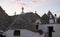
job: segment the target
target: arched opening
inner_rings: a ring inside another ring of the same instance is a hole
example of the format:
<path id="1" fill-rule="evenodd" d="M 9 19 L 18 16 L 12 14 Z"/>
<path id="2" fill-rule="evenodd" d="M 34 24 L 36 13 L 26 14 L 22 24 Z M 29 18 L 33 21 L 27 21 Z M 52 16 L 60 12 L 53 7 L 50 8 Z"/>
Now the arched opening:
<path id="1" fill-rule="evenodd" d="M 36 25 L 36 29 L 38 29 L 38 25 Z"/>

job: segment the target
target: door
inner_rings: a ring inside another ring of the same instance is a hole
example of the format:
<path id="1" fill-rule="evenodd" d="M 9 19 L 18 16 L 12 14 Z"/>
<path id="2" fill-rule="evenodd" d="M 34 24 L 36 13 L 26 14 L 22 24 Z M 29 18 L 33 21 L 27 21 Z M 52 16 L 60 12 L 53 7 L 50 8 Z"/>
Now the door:
<path id="1" fill-rule="evenodd" d="M 52 37 L 53 27 L 54 26 L 49 26 L 48 29 L 48 37 Z"/>

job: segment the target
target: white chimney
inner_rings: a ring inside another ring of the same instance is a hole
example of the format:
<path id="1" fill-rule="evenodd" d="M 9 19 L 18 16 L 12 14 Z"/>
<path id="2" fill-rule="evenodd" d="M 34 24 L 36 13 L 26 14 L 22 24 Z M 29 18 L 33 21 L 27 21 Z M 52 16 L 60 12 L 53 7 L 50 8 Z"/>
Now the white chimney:
<path id="1" fill-rule="evenodd" d="M 57 15 L 55 13 L 55 23 L 57 23 Z"/>

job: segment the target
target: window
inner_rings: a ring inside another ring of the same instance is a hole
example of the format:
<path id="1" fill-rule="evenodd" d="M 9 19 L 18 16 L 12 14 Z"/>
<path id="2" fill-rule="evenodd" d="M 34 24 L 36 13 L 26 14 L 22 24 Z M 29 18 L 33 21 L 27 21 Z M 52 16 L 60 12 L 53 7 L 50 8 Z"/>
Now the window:
<path id="1" fill-rule="evenodd" d="M 20 30 L 15 30 L 14 32 L 14 36 L 20 36 Z"/>

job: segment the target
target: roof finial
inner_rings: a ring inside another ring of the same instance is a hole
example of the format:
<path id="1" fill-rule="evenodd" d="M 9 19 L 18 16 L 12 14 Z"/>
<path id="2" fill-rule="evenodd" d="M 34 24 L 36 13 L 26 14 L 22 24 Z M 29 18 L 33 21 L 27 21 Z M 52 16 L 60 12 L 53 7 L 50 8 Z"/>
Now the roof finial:
<path id="1" fill-rule="evenodd" d="M 36 11 L 35 12 L 36 14 Z"/>
<path id="2" fill-rule="evenodd" d="M 22 13 L 21 14 L 25 13 L 24 12 L 24 7 L 22 7 Z"/>
<path id="3" fill-rule="evenodd" d="M 15 14 L 16 16 L 16 11 Z"/>
<path id="4" fill-rule="evenodd" d="M 24 10 L 24 7 L 22 7 L 22 10 Z"/>

